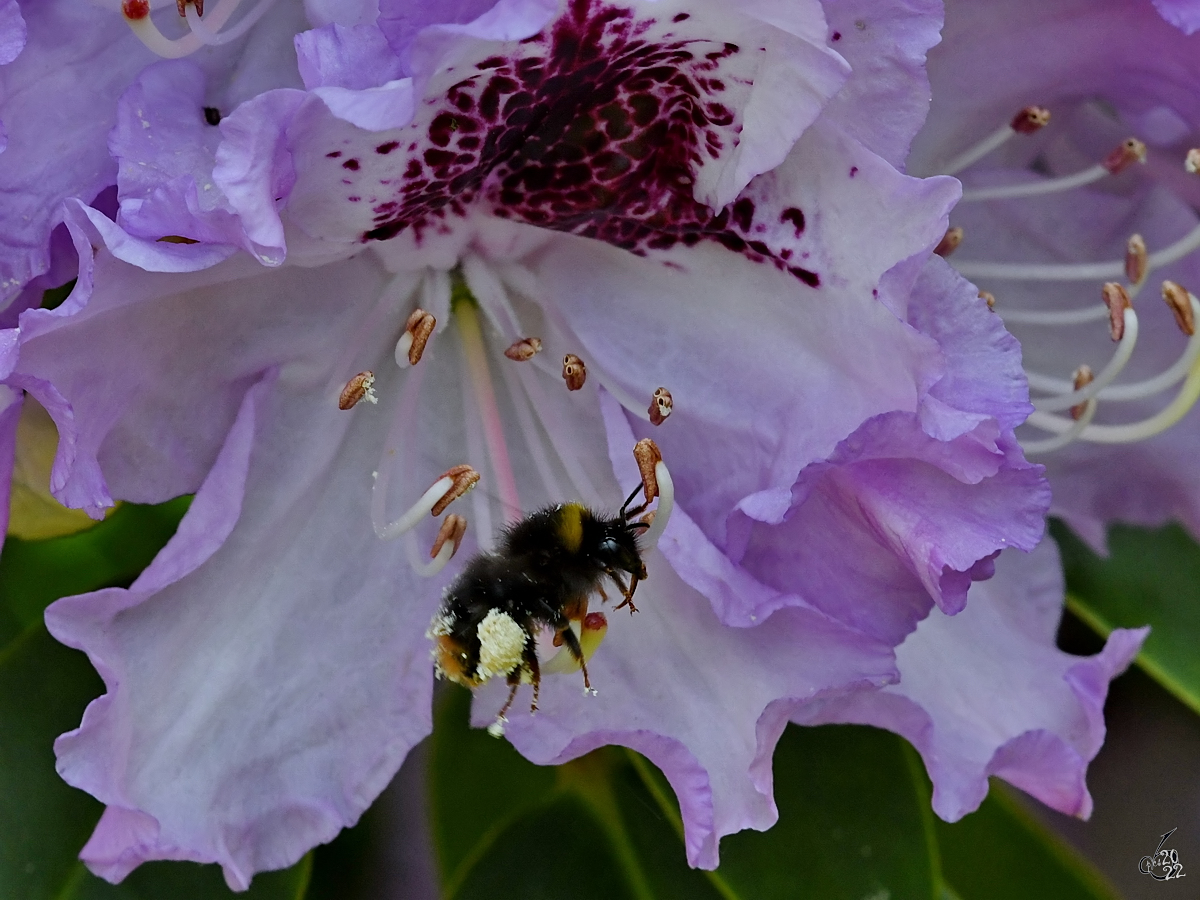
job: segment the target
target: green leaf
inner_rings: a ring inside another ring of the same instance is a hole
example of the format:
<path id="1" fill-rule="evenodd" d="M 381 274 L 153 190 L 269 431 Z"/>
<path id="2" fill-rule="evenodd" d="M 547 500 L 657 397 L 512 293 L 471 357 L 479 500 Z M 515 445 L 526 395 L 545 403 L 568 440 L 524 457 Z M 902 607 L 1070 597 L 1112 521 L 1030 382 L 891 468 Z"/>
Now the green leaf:
<path id="1" fill-rule="evenodd" d="M 1119 894 L 1090 863 L 1062 839 L 1033 819 L 1014 797 L 1014 791 L 993 778 L 988 796 L 978 811 L 953 824 L 936 820 L 936 833 L 940 843 L 944 876 L 959 896 L 973 900 L 1004 900 L 1029 897 L 1052 897 L 1056 900 L 1119 900 Z"/>
<path id="2" fill-rule="evenodd" d="M 780 819 L 768 832 L 742 831 L 721 840 L 721 865 L 715 874 L 714 885 L 724 897 L 751 900 L 791 898 L 936 898 L 941 890 L 937 845 L 932 832 L 932 817 L 923 785 L 915 780 L 902 740 L 889 733 L 860 726 L 826 726 L 808 729 L 790 725 L 780 740 L 774 756 L 774 788 Z"/>
<path id="3" fill-rule="evenodd" d="M 1178 524 L 1153 530 L 1123 526 L 1112 526 L 1107 537 L 1111 555 L 1106 559 L 1098 557 L 1061 523 L 1053 521 L 1051 528 L 1062 554 L 1068 589 L 1068 608 L 1091 627 L 1106 636 L 1116 627 L 1137 627 L 1148 624 L 1154 627 L 1137 659 L 1137 663 L 1192 710 L 1200 714 L 1200 635 L 1200 548 Z"/>
<path id="4" fill-rule="evenodd" d="M 40 620 L 45 607 L 57 598 L 110 586 L 127 586 L 145 567 L 174 533 L 190 502 L 190 497 L 182 497 L 158 506 L 123 504 L 102 522 L 87 531 L 49 540 L 30 541 L 9 537 L 0 556 L 0 603 L 7 609 L 11 620 L 26 627 Z M 0 639 L 14 637 L 0 633 Z"/>
<path id="5" fill-rule="evenodd" d="M 219 866 L 180 862 L 155 862 L 144 864 L 134 871 L 119 885 L 112 885 L 91 875 L 80 865 L 81 875 L 69 891 L 59 895 L 55 900 L 236 900 L 304 900 L 310 879 L 312 866 L 310 853 L 295 866 L 283 871 L 261 873 L 255 876 L 249 889 L 242 893 L 234 893 L 226 886 Z"/>

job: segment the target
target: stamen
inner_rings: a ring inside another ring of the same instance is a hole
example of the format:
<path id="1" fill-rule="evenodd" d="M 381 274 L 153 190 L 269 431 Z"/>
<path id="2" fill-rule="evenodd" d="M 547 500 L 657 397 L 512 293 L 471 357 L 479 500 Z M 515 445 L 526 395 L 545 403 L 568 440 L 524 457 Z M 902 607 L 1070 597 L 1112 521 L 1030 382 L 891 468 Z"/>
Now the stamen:
<path id="1" fill-rule="evenodd" d="M 1191 296 L 1188 291 L 1176 282 L 1166 280 L 1162 283 L 1161 292 L 1164 300 L 1172 310 L 1177 325 L 1184 334 L 1190 337 L 1196 334 L 1195 324 L 1196 320 Z"/>
<path id="2" fill-rule="evenodd" d="M 527 361 L 542 350 L 542 343 L 540 338 L 534 337 L 519 339 L 503 351 L 504 355 L 509 359 L 520 362 Z"/>
<path id="3" fill-rule="evenodd" d="M 203 0 L 176 0 L 177 12 L 181 18 L 186 17 L 186 10 L 189 3 L 194 3 L 198 15 L 202 16 L 204 11 L 203 6 Z"/>
<path id="4" fill-rule="evenodd" d="M 1135 163 L 1145 163 L 1147 152 L 1146 145 L 1135 137 L 1129 137 L 1110 153 L 1101 164 L 1110 174 L 1116 175 Z"/>
<path id="5" fill-rule="evenodd" d="M 1072 413 L 1073 419 L 1065 419 L 1047 414 L 1034 413 L 1027 422 L 1032 425 L 1033 416 L 1044 415 L 1058 422 L 1070 423 L 1068 427 L 1055 437 L 1036 441 L 1022 441 L 1022 448 L 1025 454 L 1029 456 L 1061 449 L 1079 438 L 1090 425 L 1098 407 L 1098 402 L 1094 398 L 1087 401 L 1083 406 L 1082 412 L 1077 416 Z"/>
<path id="6" fill-rule="evenodd" d="M 1138 318 L 1133 308 L 1121 309 L 1121 335 L 1117 349 L 1112 358 L 1097 376 L 1079 385 L 1077 369 L 1076 380 L 1070 392 L 1047 398 L 1040 398 L 1033 401 L 1035 409 L 1045 411 L 1056 411 L 1068 409 L 1098 396 L 1101 390 L 1111 383 L 1117 377 L 1127 364 L 1133 353 L 1137 342 L 1139 326 Z M 1031 378 L 1031 386 L 1038 387 Z"/>
<path id="7" fill-rule="evenodd" d="M 408 553 L 410 565 L 417 574 L 423 577 L 431 577 L 439 573 L 458 551 L 467 527 L 466 518 L 451 513 L 443 522 L 430 552 L 431 561 L 427 563 L 419 559 L 413 531 L 409 531 L 405 536 L 407 541 L 406 549 Z"/>
<path id="8" fill-rule="evenodd" d="M 399 368 L 406 368 L 410 365 L 415 366 L 421 359 L 429 339 L 437 325 L 435 317 L 421 308 L 416 308 L 407 320 L 405 331 L 397 341 L 394 357 Z"/>
<path id="9" fill-rule="evenodd" d="M 1131 300 L 1124 286 L 1117 282 L 1106 282 L 1102 288 L 1102 297 L 1109 312 L 1110 322 L 1110 333 L 1113 341 L 1120 341 L 1125 331 L 1125 321 L 1127 312 L 1131 312 L 1132 308 Z"/>
<path id="10" fill-rule="evenodd" d="M 1186 171 L 1190 174 L 1195 174 L 1200 173 L 1200 149 L 1192 148 L 1186 153 L 1184 166 Z"/>
<path id="11" fill-rule="evenodd" d="M 449 470 L 438 479 L 422 496 L 419 500 L 397 519 L 382 528 L 376 527 L 376 534 L 380 539 L 389 540 L 399 536 L 415 527 L 425 514 L 439 515 L 448 504 L 470 490 L 479 481 L 480 475 L 468 465 L 460 465 Z"/>
<path id="12" fill-rule="evenodd" d="M 586 380 L 586 367 L 582 360 L 575 354 L 568 354 L 564 357 L 562 369 L 562 376 L 569 391 L 576 391 L 582 388 Z"/>
<path id="13" fill-rule="evenodd" d="M 1125 276 L 1132 286 L 1140 286 L 1146 278 L 1148 267 L 1148 254 L 1145 242 L 1141 235 L 1135 233 L 1128 239 L 1127 244 L 1125 262 Z"/>
<path id="14" fill-rule="evenodd" d="M 378 403 L 378 398 L 373 389 L 375 378 L 374 373 L 368 370 L 359 373 L 350 379 L 341 392 L 338 402 L 339 410 L 349 410 L 364 400 L 373 404 Z"/>
<path id="15" fill-rule="evenodd" d="M 188 22 L 193 31 L 177 39 L 167 39 L 152 20 L 149 0 L 122 0 L 122 13 L 131 30 L 151 51 L 164 58 L 173 59 L 187 56 L 204 46 L 206 42 L 194 29 L 190 16 Z M 236 10 L 242 0 L 220 0 L 203 23 L 205 32 L 214 34 L 220 30 Z M 257 21 L 274 0 L 263 0 L 259 7 L 252 11 L 235 29 L 238 36 Z M 248 19 L 250 24 L 242 27 Z"/>
<path id="16" fill-rule="evenodd" d="M 506 515 L 511 518 L 520 517 L 522 509 L 504 435 L 501 419 L 491 379 L 481 331 L 474 301 L 464 300 L 455 304 L 454 309 L 473 393 L 483 427 L 484 438 L 496 480 L 500 501 L 506 508 Z"/>
<path id="17" fill-rule="evenodd" d="M 981 141 L 950 161 L 942 170 L 945 175 L 953 175 L 965 169 L 1005 143 L 1017 134 L 1031 134 L 1050 122 L 1050 111 L 1042 107 L 1028 106 L 1017 113 L 1010 123 L 1002 126 Z"/>
<path id="18" fill-rule="evenodd" d="M 644 500 L 643 509 L 659 495 L 659 491 L 656 476 L 656 467 L 662 460 L 661 452 L 653 440 L 644 437 L 636 443 L 633 452 L 638 466 L 642 481 Z"/>
<path id="19" fill-rule="evenodd" d="M 932 252 L 944 258 L 952 254 L 962 242 L 964 235 L 964 228 L 957 226 L 953 226 L 948 229 L 941 240 Z"/>
<path id="20" fill-rule="evenodd" d="M 670 415 L 673 410 L 673 399 L 671 393 L 664 387 L 659 387 L 654 392 L 648 409 L 648 413 L 651 423 L 656 426 L 661 425 Z"/>
<path id="21" fill-rule="evenodd" d="M 642 538 L 642 542 L 645 547 L 651 548 L 656 547 L 659 539 L 665 530 L 673 510 L 673 480 L 665 463 L 660 459 L 655 466 L 654 471 L 658 493 L 658 504 L 652 521 Z"/>
<path id="22" fill-rule="evenodd" d="M 996 299 L 994 295 L 990 292 L 985 290 L 979 290 L 978 294 L 979 298 L 984 300 L 989 309 L 994 312 L 995 311 Z"/>
<path id="23" fill-rule="evenodd" d="M 263 0 L 234 26 L 223 32 L 218 33 L 208 22 L 202 21 L 203 7 L 203 0 L 176 0 L 185 5 L 185 17 L 192 32 L 206 45 L 214 46 L 228 43 L 240 37 L 256 24 L 274 4 L 275 0 Z M 195 6 L 187 5 L 191 1 Z"/>
<path id="24" fill-rule="evenodd" d="M 1073 384 L 1075 391 L 1080 391 L 1095 380 L 1094 375 L 1090 367 L 1085 364 L 1078 367 L 1073 374 Z M 1080 419 L 1087 408 L 1087 402 L 1070 407 L 1070 415 L 1076 420 Z"/>

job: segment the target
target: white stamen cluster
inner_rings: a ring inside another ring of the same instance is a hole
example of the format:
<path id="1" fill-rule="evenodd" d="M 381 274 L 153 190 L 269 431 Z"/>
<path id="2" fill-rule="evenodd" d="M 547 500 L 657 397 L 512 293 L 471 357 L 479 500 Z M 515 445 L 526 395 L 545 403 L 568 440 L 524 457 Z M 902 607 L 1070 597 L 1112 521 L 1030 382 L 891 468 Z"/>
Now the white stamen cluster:
<path id="1" fill-rule="evenodd" d="M 1173 263 L 1200 249 L 1199 226 L 1166 247 L 1150 254 L 1141 235 L 1130 236 L 1124 259 L 1098 263 L 1034 264 L 963 260 L 956 255 L 952 264 L 967 278 L 1021 281 L 1106 281 L 1102 292 L 1105 302 L 1069 310 L 1008 309 L 1001 301 L 993 307 L 1010 324 L 1050 327 L 1091 326 L 1107 321 L 1116 347 L 1113 356 L 1093 379 L 1063 378 L 1026 370 L 1032 392 L 1035 410 L 1026 423 L 1051 435 L 1046 439 L 1022 441 L 1026 454 L 1050 453 L 1077 440 L 1105 443 L 1123 443 L 1144 440 L 1175 424 L 1200 398 L 1200 344 L 1193 323 L 1200 310 L 1197 298 L 1173 282 L 1163 282 L 1163 296 L 1188 340 L 1182 355 L 1161 374 L 1137 382 L 1115 383 L 1133 355 L 1139 334 L 1138 317 L 1132 305 L 1150 273 Z M 1068 176 L 963 191 L 963 203 L 1037 196 L 1074 189 L 1117 174 L 1132 164 L 1145 161 L 1146 146 L 1135 138 L 1129 138 L 1095 165 Z M 1175 396 L 1160 412 L 1143 420 L 1121 425 L 1093 424 L 1099 402 L 1124 402 L 1144 399 L 1174 388 L 1182 382 Z M 966 169 L 1017 134 L 1032 132 L 1013 124 L 1005 126 L 950 161 L 945 170 L 950 175 Z M 1038 128 L 1050 121 L 1048 112 L 1038 107 Z M 1015 124 L 1028 118 L 1025 110 L 1014 120 Z M 1187 155 L 1190 162 L 1199 156 L 1194 150 Z"/>
<path id="2" fill-rule="evenodd" d="M 261 19 L 277 0 L 262 0 L 232 26 L 225 27 L 243 0 L 220 0 L 207 16 L 203 15 L 203 4 L 190 0 L 169 4 L 179 10 L 189 30 L 182 36 L 174 39 L 165 37 L 151 17 L 151 6 L 168 4 L 143 0 L 122 0 L 121 9 L 127 23 L 136 36 L 155 54 L 168 59 L 185 57 L 206 46 L 216 46 L 231 42 L 242 36 Z"/>

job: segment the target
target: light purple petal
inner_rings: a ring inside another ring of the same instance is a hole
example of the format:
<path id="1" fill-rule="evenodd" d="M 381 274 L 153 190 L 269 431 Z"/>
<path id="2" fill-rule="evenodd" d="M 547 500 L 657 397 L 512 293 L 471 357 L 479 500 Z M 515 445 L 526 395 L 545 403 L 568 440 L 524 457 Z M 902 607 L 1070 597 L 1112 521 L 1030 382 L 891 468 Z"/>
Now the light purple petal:
<path id="1" fill-rule="evenodd" d="M 15 455 L 17 426 L 20 416 L 23 398 L 19 390 L 4 387 L 0 389 L 0 527 L 0 546 L 7 531 L 12 475 Z"/>
<path id="2" fill-rule="evenodd" d="M 296 36 L 295 41 L 299 72 L 307 90 L 330 86 L 353 90 L 364 90 L 404 76 L 398 59 L 377 25 L 358 25 L 350 28 L 332 24 Z"/>
<path id="3" fill-rule="evenodd" d="M 929 103 L 929 84 L 925 69 L 925 53 L 940 40 L 942 4 L 936 0 L 920 0 L 898 4 L 880 3 L 875 0 L 825 0 L 830 46 L 845 58 L 852 68 L 851 77 L 822 113 L 822 121 L 840 128 L 898 168 L 902 168 L 909 146 L 925 119 Z"/>
<path id="4" fill-rule="evenodd" d="M 1153 0 L 1154 6 L 1166 21 L 1183 31 L 1184 34 L 1190 35 L 1200 28 L 1200 6 L 1193 0 Z"/>
<path id="5" fill-rule="evenodd" d="M 17 0 L 3 0 L 0 4 L 0 65 L 6 65 L 12 62 L 19 56 L 25 45 L 27 34 L 27 28 Z"/>
<path id="6" fill-rule="evenodd" d="M 90 654 L 109 691 L 89 707 L 81 727 L 57 741 L 58 769 L 65 779 L 102 799 L 109 809 L 82 855 L 94 872 L 116 882 L 144 859 L 186 859 L 221 863 L 231 888 L 244 890 L 254 872 L 293 865 L 307 850 L 354 822 L 390 779 L 411 747 L 430 730 L 431 671 L 424 633 L 438 593 L 404 575 L 402 545 L 378 542 L 362 512 L 371 487 L 362 453 L 374 453 L 366 442 L 346 442 L 346 428 L 362 424 L 284 374 L 268 376 L 244 395 L 240 412 L 177 535 L 129 590 L 114 589 L 59 601 L 46 612 L 55 637 Z M 334 478 L 317 478 L 333 456 L 346 464 Z"/>
<path id="7" fill-rule="evenodd" d="M 934 783 L 933 809 L 943 818 L 953 822 L 977 808 L 987 793 L 987 777 L 996 774 L 1064 813 L 1088 818 L 1092 802 L 1085 783 L 1086 766 L 1098 751 L 1104 738 L 1103 705 L 1109 681 L 1127 667 L 1150 629 L 1115 629 L 1102 653 L 1084 659 L 1060 652 L 1054 644 L 1063 595 L 1061 570 L 1055 546 L 1048 541 L 1028 555 L 1007 551 L 997 561 L 995 578 L 972 586 L 971 603 L 953 618 L 935 611 L 897 650 L 901 683 L 793 717 L 802 723 L 855 722 L 888 728 L 905 736 L 918 748 Z"/>

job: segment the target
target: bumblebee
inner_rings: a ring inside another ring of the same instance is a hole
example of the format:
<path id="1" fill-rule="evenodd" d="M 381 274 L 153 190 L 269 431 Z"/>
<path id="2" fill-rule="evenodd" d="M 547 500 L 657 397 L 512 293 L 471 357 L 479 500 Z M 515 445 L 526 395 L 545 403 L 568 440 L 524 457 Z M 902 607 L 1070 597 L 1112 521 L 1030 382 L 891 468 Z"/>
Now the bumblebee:
<path id="1" fill-rule="evenodd" d="M 650 527 L 644 522 L 631 520 L 645 510 L 646 504 L 629 509 L 640 487 L 628 497 L 616 518 L 605 518 L 575 502 L 546 507 L 505 528 L 496 551 L 475 556 L 445 592 L 428 634 L 435 642 L 433 653 L 437 675 L 472 688 L 504 675 L 512 690 L 496 722 L 502 723 L 522 681 L 533 686 L 532 711 L 536 711 L 542 670 L 537 653 L 536 636 L 543 629 L 553 635 L 554 646 L 564 646 L 583 673 L 585 689 L 591 691 L 585 660 L 585 647 L 570 623 L 585 620 L 589 596 L 597 592 L 607 601 L 603 588 L 606 578 L 616 584 L 623 598 L 617 609 L 627 606 L 634 613 L 633 594 L 639 582 L 647 577 L 638 539 L 640 530 Z"/>

